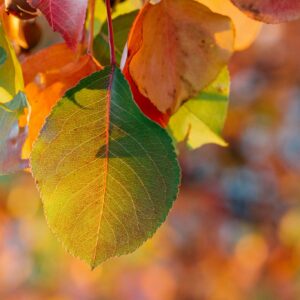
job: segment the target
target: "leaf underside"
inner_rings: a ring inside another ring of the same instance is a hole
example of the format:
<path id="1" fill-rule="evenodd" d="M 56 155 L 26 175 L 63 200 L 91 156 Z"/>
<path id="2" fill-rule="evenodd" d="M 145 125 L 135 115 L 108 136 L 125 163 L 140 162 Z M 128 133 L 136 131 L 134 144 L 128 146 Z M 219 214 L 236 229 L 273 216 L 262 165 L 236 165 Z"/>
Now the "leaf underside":
<path id="1" fill-rule="evenodd" d="M 111 257 L 131 252 L 140 246 L 147 238 L 151 237 L 166 217 L 177 195 L 180 173 L 172 142 L 166 131 L 143 115 L 134 102 L 128 84 L 118 68 L 108 67 L 102 71 L 95 73 L 81 81 L 77 86 L 66 93 L 53 110 L 33 148 L 31 160 L 32 170 L 42 196 L 46 216 L 50 227 L 70 253 L 84 260 L 93 267 Z"/>

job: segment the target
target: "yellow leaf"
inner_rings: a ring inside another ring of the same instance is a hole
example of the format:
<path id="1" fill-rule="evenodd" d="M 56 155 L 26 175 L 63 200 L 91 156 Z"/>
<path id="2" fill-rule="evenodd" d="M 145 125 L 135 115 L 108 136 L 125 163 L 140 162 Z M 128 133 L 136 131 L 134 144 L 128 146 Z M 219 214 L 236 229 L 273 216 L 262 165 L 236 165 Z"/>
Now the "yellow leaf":
<path id="1" fill-rule="evenodd" d="M 226 146 L 227 144 L 220 135 L 223 128 L 227 111 L 230 82 L 230 77 L 227 68 L 224 68 L 215 81 L 211 85 L 201 92 L 198 96 L 191 99 L 184 104 L 180 108 L 171 118 L 169 124 L 169 128 L 174 138 L 178 142 L 186 141 L 187 145 L 192 149 L 198 148 L 206 144 L 213 143 L 222 146 Z"/>
<path id="2" fill-rule="evenodd" d="M 0 23 L 0 46 L 6 54 L 6 58 L 4 62 L 0 66 L 0 103 L 5 103 L 11 101 L 18 92 L 23 90 L 24 85 L 21 68 L 13 48 L 6 36 L 1 22 Z"/>

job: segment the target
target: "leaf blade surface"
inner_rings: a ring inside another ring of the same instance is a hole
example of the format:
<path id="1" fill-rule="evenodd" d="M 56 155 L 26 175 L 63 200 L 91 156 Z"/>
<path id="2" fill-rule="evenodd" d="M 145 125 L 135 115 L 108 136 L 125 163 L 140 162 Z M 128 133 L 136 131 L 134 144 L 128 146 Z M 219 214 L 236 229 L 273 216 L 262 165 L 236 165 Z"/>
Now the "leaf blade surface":
<path id="1" fill-rule="evenodd" d="M 230 79 L 228 69 L 224 68 L 215 81 L 211 85 L 201 92 L 198 96 L 191 99 L 181 106 L 179 110 L 171 117 L 169 124 L 169 128 L 177 142 L 181 142 L 185 141 L 190 148 L 195 149 L 207 144 L 212 143 L 222 146 L 226 146 L 227 144 L 221 136 L 227 112 L 229 95 Z"/>
<path id="2" fill-rule="evenodd" d="M 68 92 L 54 108 L 33 148 L 31 160 L 32 170 L 40 190 L 49 226 L 72 254 L 86 261 L 93 267 L 111 257 L 131 252 L 151 236 L 165 219 L 177 195 L 179 180 L 179 169 L 171 140 L 166 131 L 143 115 L 133 101 L 129 87 L 119 69 L 113 70 L 109 67 L 92 75 L 80 82 L 78 86 Z"/>
<path id="3" fill-rule="evenodd" d="M 127 65 L 130 75 L 138 88 L 141 94 L 147 98 L 164 114 L 168 112 L 173 115 L 183 102 L 198 94 L 200 90 L 212 82 L 227 63 L 231 55 L 233 48 L 234 36 L 232 24 L 228 17 L 214 13 L 205 6 L 193 0 L 163 0 L 156 4 L 146 3 L 135 21 L 129 36 Z"/>

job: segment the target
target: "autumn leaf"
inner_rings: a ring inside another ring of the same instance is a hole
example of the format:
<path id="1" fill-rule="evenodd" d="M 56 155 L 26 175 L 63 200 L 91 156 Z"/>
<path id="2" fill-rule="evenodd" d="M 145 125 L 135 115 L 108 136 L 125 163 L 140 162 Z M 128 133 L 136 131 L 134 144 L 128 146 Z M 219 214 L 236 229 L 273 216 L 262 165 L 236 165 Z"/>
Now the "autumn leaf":
<path id="1" fill-rule="evenodd" d="M 27 0 L 28 3 L 33 7 L 40 10 L 44 14 L 50 25 L 54 31 L 58 31 L 63 37 L 68 45 L 73 49 L 77 46 L 81 39 L 86 15 L 88 0 L 63 0 L 65 1 L 57 0 Z"/>
<path id="2" fill-rule="evenodd" d="M 100 69 L 101 68 L 89 55 L 79 56 L 64 44 L 57 44 L 30 56 L 22 65 L 25 83 L 25 89 L 32 111 L 31 117 L 29 121 L 29 131 L 28 138 L 25 144 L 23 152 L 23 157 L 29 157 L 32 145 L 44 123 L 46 118 L 54 105 L 64 94 L 69 89 L 75 85 L 83 78 Z"/>
<path id="3" fill-rule="evenodd" d="M 28 105 L 26 100 L 26 96 L 20 91 L 11 101 L 4 104 L 0 104 L 0 129 L 1 127 L 0 136 L 0 175 L 6 174 L 18 171 L 28 167 L 28 161 L 22 160 L 21 156 L 23 144 L 24 144 L 28 131 L 28 129 L 26 125 L 21 124 L 20 119 L 22 117 L 26 117 L 26 110 L 28 110 Z"/>
<path id="4" fill-rule="evenodd" d="M 23 90 L 24 86 L 21 68 L 13 48 L 7 38 L 3 29 L 1 22 L 0 23 L 0 103 L 11 101 L 16 94 L 20 91 Z"/>
<path id="5" fill-rule="evenodd" d="M 128 69 L 128 66 L 130 62 L 130 59 L 127 59 L 127 63 L 123 69 L 123 73 L 130 85 L 135 101 L 146 116 L 147 116 L 152 120 L 164 127 L 167 125 L 169 118 L 169 114 L 165 114 L 161 113 L 151 101 L 146 97 L 140 93 L 135 83 L 132 79 Z M 137 14 L 137 11 L 134 11 L 127 14 L 120 15 L 113 20 L 115 46 L 117 63 L 121 64 L 121 59 L 123 52 L 128 36 L 131 27 Z M 110 56 L 108 40 L 107 23 L 105 23 L 102 27 L 100 32 L 95 39 L 94 44 L 94 52 L 95 56 L 100 63 L 107 66 L 110 62 Z"/>
<path id="6" fill-rule="evenodd" d="M 203 4 L 215 12 L 230 17 L 233 22 L 235 29 L 235 35 L 234 50 L 242 50 L 248 47 L 253 43 L 261 29 L 262 23 L 249 18 L 244 14 L 235 6 L 234 6 L 230 0 L 196 0 Z"/>
<path id="7" fill-rule="evenodd" d="M 33 147 L 31 160 L 32 170 L 42 196 L 46 216 L 50 227 L 71 254 L 84 260 L 94 268 L 103 261 L 111 257 L 132 252 L 153 234 L 165 219 L 177 195 L 179 180 L 179 169 L 172 142 L 166 131 L 143 115 L 134 103 L 128 84 L 117 67 L 107 67 L 102 71 L 95 73 L 84 79 L 74 88 L 67 92 L 53 109 Z"/>
<path id="8" fill-rule="evenodd" d="M 128 69 L 133 80 L 137 86 L 141 94 L 150 99 L 153 104 L 163 113 L 174 113 L 180 106 L 182 102 L 197 94 L 213 80 L 228 61 L 232 53 L 234 36 L 231 22 L 229 18 L 212 12 L 200 3 L 192 0 L 163 0 L 156 4 L 146 3 L 137 18 L 130 33 L 128 43 Z"/>
<path id="9" fill-rule="evenodd" d="M 257 20 L 267 23 L 278 23 L 295 20 L 300 18 L 300 1 L 296 0 L 236 0 L 231 0 L 237 7 L 249 16 Z"/>
<path id="10" fill-rule="evenodd" d="M 129 64 L 126 64 L 124 70 L 123 68 L 123 73 L 128 82 L 130 86 L 133 97 L 136 103 L 144 114 L 153 121 L 154 121 L 163 127 L 166 127 L 169 121 L 170 116 L 170 112 L 164 113 L 163 113 L 157 109 L 157 107 L 146 97 L 140 92 L 136 84 L 133 80 L 128 69 Z"/>
<path id="11" fill-rule="evenodd" d="M 177 142 L 181 142 L 185 141 L 190 148 L 195 149 L 207 144 L 212 143 L 222 146 L 226 146 L 227 144 L 220 135 L 223 128 L 227 112 L 229 92 L 230 80 L 228 69 L 226 67 L 214 82 L 197 96 L 185 103 L 171 118 L 169 124 L 169 128 L 174 138 Z"/>

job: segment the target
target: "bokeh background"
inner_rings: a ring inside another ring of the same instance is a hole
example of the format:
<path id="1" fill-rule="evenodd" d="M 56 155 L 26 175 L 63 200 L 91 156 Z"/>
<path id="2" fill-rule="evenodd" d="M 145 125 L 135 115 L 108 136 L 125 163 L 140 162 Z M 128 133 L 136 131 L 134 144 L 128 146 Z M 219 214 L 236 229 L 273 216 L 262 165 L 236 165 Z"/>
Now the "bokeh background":
<path id="1" fill-rule="evenodd" d="M 180 146 L 180 159 L 183 175 L 183 181 L 179 197 L 165 222 L 155 236 L 133 254 L 110 260 L 93 271 L 83 263 L 67 254 L 48 229 L 42 210 L 40 199 L 30 174 L 22 173 L 12 176 L 0 177 L 0 300 L 33 300 L 37 299 L 54 300 L 232 300 L 300 300 L 300 38 L 300 21 L 281 25 L 265 25 L 256 41 L 249 49 L 235 54 L 231 61 L 232 88 L 229 113 L 224 132 L 225 139 L 230 143 L 226 149 L 211 144 L 193 152 Z"/>

